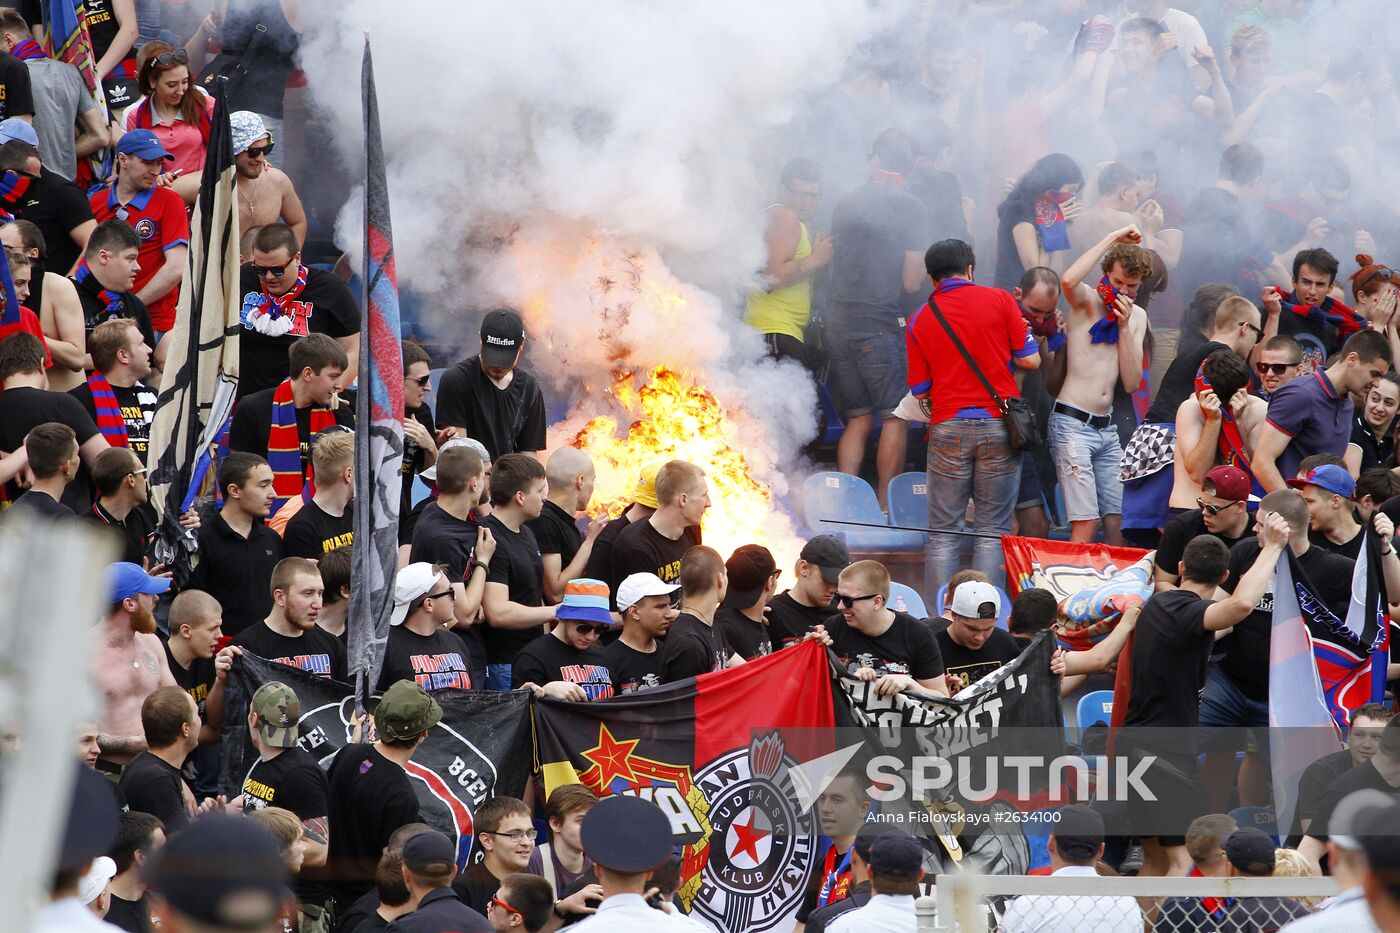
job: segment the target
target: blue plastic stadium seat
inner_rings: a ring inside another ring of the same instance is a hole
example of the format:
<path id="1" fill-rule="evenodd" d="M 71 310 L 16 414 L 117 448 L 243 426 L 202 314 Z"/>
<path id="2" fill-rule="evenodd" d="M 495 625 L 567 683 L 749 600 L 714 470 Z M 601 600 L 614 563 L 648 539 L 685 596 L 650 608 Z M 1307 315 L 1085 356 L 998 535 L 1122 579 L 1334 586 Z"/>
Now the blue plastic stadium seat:
<path id="1" fill-rule="evenodd" d="M 833 397 L 828 387 L 825 383 L 818 381 L 816 387 L 820 405 L 824 429 L 817 441 L 823 445 L 835 445 L 840 439 L 844 431 L 844 422 L 836 407 Z"/>
<path id="2" fill-rule="evenodd" d="M 911 527 L 928 527 L 929 514 L 928 509 L 927 474 L 920 472 L 905 472 L 893 477 L 887 485 L 887 501 L 889 508 L 889 524 Z M 920 534 L 926 540 L 928 535 Z"/>
<path id="3" fill-rule="evenodd" d="M 1280 840 L 1276 816 L 1271 808 L 1265 807 L 1239 807 L 1229 811 L 1228 815 L 1235 820 L 1239 828 L 1253 827 L 1262 831 L 1273 839 L 1275 846 L 1280 845 Z"/>
<path id="4" fill-rule="evenodd" d="M 415 506 L 431 495 L 431 489 L 419 476 L 415 475 L 413 480 L 411 496 L 411 502 Z"/>
<path id="5" fill-rule="evenodd" d="M 917 619 L 928 619 L 929 615 L 922 598 L 916 590 L 907 585 L 892 581 L 890 585 L 889 607 L 897 611 L 904 612 Z"/>
<path id="6" fill-rule="evenodd" d="M 1111 725 L 1114 693 L 1110 690 L 1101 690 L 1088 693 L 1080 699 L 1077 708 L 1076 715 L 1081 745 L 1082 743 L 1084 730 L 1095 723 L 1100 721 L 1107 725 Z"/>
<path id="7" fill-rule="evenodd" d="M 837 472 L 819 472 L 809 477 L 803 485 L 803 508 L 806 526 L 819 533 L 842 536 L 851 551 L 894 551 L 923 549 L 923 536 L 919 533 L 855 525 L 834 524 L 832 520 L 860 522 L 878 526 L 886 524 L 873 488 L 861 478 Z"/>

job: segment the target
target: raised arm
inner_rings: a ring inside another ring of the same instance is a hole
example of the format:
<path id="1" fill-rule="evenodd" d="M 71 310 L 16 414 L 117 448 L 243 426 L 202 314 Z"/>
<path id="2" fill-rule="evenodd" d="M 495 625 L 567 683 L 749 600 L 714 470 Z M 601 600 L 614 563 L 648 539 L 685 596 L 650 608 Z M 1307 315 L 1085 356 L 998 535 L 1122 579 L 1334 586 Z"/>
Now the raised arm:
<path id="1" fill-rule="evenodd" d="M 1117 242 L 1138 244 L 1142 241 L 1142 236 L 1136 225 L 1132 224 L 1114 231 L 1106 236 L 1097 244 L 1074 261 L 1062 277 L 1062 289 L 1072 308 L 1086 308 L 1093 291 L 1083 284 L 1108 248 Z"/>
<path id="2" fill-rule="evenodd" d="M 1220 631 L 1232 627 L 1247 617 L 1267 590 L 1289 536 L 1289 527 L 1284 519 L 1276 513 L 1269 513 L 1260 525 L 1261 550 L 1249 570 L 1241 577 L 1233 593 L 1208 607 L 1203 620 L 1204 628 L 1210 631 Z"/>

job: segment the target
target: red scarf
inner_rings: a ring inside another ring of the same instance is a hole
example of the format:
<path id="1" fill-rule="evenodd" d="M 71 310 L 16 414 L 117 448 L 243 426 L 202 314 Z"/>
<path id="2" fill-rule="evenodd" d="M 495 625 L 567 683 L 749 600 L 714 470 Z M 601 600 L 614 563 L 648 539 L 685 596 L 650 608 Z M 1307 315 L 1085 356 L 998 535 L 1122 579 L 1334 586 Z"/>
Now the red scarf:
<path id="1" fill-rule="evenodd" d="M 1096 291 L 1103 301 L 1106 309 L 1105 317 L 1095 322 L 1090 328 L 1091 344 L 1117 344 L 1119 339 L 1119 327 L 1117 315 L 1117 299 L 1119 292 L 1110 285 L 1108 276 L 1104 275 L 1096 287 Z"/>
<path id="2" fill-rule="evenodd" d="M 272 401 L 267 461 L 274 474 L 275 501 L 271 513 L 275 513 L 287 500 L 303 493 L 303 489 L 315 481 L 309 464 L 303 461 L 291 380 L 287 379 L 277 386 Z M 322 406 L 313 406 L 310 412 L 309 432 L 312 437 L 322 430 L 336 423 L 333 410 Z"/>
<path id="3" fill-rule="evenodd" d="M 1249 457 L 1229 400 L 1221 399 L 1221 431 L 1217 441 L 1220 463 L 1237 467 L 1254 483 Z M 1213 391 L 1201 365 L 1195 377 L 1195 392 Z"/>

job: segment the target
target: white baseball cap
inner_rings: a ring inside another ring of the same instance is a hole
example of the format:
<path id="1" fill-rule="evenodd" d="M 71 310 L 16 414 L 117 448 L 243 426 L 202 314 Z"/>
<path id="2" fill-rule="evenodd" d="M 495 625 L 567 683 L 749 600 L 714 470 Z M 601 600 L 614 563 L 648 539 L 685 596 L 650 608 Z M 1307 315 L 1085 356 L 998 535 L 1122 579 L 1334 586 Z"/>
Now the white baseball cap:
<path id="1" fill-rule="evenodd" d="M 400 625 L 405 621 L 411 602 L 430 592 L 439 574 L 434 569 L 432 564 L 425 562 L 416 562 L 408 565 L 397 573 L 394 588 L 393 606 L 390 621 L 391 627 Z"/>
<path id="2" fill-rule="evenodd" d="M 455 447 L 467 447 L 477 453 L 484 463 L 489 462 L 491 458 L 488 451 L 480 441 L 472 438 L 453 438 L 445 442 L 439 450 L 439 454 Z M 437 477 L 436 462 L 421 472 L 420 477 L 426 482 L 435 482 Z"/>
<path id="3" fill-rule="evenodd" d="M 648 572 L 640 572 L 629 575 L 618 587 L 616 602 L 619 610 L 625 610 L 648 596 L 664 595 L 668 596 L 678 590 L 680 586 L 663 582 L 656 574 Z"/>
<path id="4" fill-rule="evenodd" d="M 116 866 L 114 860 L 107 856 L 101 856 L 93 860 L 88 871 L 79 881 L 79 896 L 84 904 L 90 904 L 97 900 L 116 873 Z"/>
<path id="5" fill-rule="evenodd" d="M 952 613 L 965 618 L 997 618 L 1001 609 L 999 593 L 990 583 L 979 581 L 967 581 L 959 585 L 955 591 L 951 607 Z M 989 602 L 992 607 L 990 614 L 986 614 L 982 607 Z"/>

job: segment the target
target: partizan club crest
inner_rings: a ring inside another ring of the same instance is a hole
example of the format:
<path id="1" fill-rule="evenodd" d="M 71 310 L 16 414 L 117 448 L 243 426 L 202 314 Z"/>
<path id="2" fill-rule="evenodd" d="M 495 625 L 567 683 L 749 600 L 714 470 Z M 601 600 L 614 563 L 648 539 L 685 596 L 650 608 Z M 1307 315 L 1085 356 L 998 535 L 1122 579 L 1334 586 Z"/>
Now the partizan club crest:
<path id="1" fill-rule="evenodd" d="M 684 906 L 722 929 L 759 932 L 789 928 L 812 868 L 815 833 L 811 813 L 799 809 L 788 770 L 797 763 L 787 755 L 781 736 L 775 732 L 756 739 L 749 746 L 719 756 L 692 777 L 690 767 L 654 761 L 634 754 L 639 740 L 618 740 L 600 723 L 599 744 L 582 755 L 593 764 L 577 777 L 600 793 L 631 794 L 652 800 L 670 817 L 676 841 L 684 843 L 678 896 Z"/>

